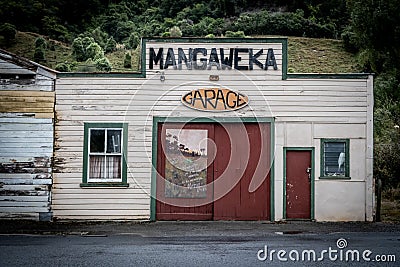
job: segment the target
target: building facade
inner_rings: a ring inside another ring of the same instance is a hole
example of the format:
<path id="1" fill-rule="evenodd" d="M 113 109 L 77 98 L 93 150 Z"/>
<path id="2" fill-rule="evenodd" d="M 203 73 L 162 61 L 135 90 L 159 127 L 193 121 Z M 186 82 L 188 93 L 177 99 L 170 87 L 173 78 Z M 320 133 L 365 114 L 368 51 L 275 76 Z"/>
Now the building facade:
<path id="1" fill-rule="evenodd" d="M 373 154 L 373 77 L 367 74 L 287 74 L 287 38 L 255 39 L 142 39 L 141 72 L 136 74 L 113 73 L 109 74 L 59 73 L 56 81 L 54 165 L 53 171 L 52 208 L 54 218 L 61 219 L 125 220 L 130 219 L 161 220 L 265 220 L 276 221 L 290 219 L 326 221 L 372 221 L 374 213 Z"/>

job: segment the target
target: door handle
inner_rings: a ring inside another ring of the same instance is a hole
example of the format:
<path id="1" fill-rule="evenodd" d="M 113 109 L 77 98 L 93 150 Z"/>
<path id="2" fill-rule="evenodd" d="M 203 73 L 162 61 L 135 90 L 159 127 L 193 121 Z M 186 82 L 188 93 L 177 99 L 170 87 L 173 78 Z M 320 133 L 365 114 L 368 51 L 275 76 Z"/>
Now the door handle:
<path id="1" fill-rule="evenodd" d="M 308 175 L 308 179 L 311 180 L 311 172 L 312 168 L 310 167 L 309 166 L 306 170 L 306 172 Z"/>

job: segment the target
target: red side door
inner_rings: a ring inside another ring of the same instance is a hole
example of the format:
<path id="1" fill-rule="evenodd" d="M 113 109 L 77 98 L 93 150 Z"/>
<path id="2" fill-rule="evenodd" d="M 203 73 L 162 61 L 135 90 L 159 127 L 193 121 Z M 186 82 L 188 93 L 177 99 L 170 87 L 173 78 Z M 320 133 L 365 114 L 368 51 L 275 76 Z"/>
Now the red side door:
<path id="1" fill-rule="evenodd" d="M 286 150 L 286 218 L 289 219 L 311 219 L 311 177 L 312 155 L 312 151 L 306 150 Z"/>

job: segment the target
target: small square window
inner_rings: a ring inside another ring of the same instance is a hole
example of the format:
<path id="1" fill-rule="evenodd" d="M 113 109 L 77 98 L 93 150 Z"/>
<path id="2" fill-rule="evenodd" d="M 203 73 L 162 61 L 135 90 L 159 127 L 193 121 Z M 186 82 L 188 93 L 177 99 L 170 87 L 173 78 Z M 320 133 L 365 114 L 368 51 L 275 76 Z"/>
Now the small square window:
<path id="1" fill-rule="evenodd" d="M 321 139 L 321 178 L 349 178 L 349 139 Z"/>
<path id="2" fill-rule="evenodd" d="M 103 186 L 120 186 L 127 185 L 126 165 L 127 137 L 127 123 L 85 123 L 84 138 L 84 159 L 83 182 L 80 186 L 94 186 L 98 185 Z"/>

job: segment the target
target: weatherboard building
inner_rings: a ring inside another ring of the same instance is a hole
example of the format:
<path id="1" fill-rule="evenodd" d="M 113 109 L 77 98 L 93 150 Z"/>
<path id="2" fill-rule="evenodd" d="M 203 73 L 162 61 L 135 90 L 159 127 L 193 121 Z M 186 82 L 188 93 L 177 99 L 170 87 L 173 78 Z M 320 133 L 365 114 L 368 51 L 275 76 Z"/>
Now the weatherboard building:
<path id="1" fill-rule="evenodd" d="M 54 152 L 51 209 L 54 219 L 116 220 L 142 219 L 147 220 L 260 220 L 275 221 L 295 219 L 325 221 L 372 221 L 374 216 L 373 151 L 373 91 L 372 76 L 367 74 L 287 74 L 287 38 L 245 39 L 169 39 L 147 38 L 142 40 L 141 73 L 57 73 L 55 92 Z"/>

